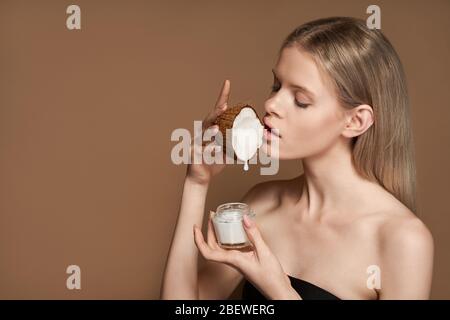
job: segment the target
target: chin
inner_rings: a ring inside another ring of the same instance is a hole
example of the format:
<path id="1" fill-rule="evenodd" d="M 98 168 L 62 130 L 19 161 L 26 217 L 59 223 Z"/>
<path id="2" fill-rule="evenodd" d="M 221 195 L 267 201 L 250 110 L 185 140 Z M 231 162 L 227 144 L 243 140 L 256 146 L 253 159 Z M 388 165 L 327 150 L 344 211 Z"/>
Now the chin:
<path id="1" fill-rule="evenodd" d="M 279 146 L 278 153 L 275 149 L 274 151 L 275 151 L 273 155 L 271 153 L 271 145 L 269 141 L 268 144 L 265 140 L 261 146 L 261 148 L 262 152 L 269 156 L 269 157 L 280 160 L 301 160 L 309 156 L 304 154 L 300 152 L 293 152 L 295 153 L 291 152 L 296 150 L 283 150 L 283 148 Z"/>

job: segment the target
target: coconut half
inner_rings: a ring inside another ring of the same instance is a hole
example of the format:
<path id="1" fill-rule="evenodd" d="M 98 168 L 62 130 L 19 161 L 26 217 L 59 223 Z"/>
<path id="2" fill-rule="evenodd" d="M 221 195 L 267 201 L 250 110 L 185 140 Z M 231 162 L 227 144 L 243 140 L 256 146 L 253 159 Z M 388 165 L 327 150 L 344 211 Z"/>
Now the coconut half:
<path id="1" fill-rule="evenodd" d="M 235 158 L 242 160 L 244 163 L 244 170 L 248 171 L 248 162 L 256 153 L 263 143 L 263 138 L 264 126 L 262 123 L 253 107 L 247 104 L 239 104 L 227 110 L 218 117 L 214 123 L 218 125 L 223 137 L 223 141 L 222 145 L 224 152 L 227 152 L 226 147 L 229 143 L 227 143 L 227 138 L 231 138 L 231 145 L 234 152 Z M 231 131 L 231 135 L 227 135 L 227 130 Z"/>

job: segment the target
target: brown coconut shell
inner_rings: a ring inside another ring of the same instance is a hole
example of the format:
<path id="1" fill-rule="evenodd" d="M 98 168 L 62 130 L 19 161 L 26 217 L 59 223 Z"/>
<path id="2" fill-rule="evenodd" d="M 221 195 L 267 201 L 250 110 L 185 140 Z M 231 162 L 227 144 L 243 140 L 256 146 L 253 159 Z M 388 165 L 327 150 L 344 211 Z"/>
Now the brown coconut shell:
<path id="1" fill-rule="evenodd" d="M 222 134 L 223 140 L 222 148 L 224 153 L 226 153 L 231 157 L 232 150 L 227 153 L 226 147 L 227 143 L 226 129 L 232 129 L 235 118 L 237 117 L 243 108 L 250 108 L 254 111 L 257 118 L 264 127 L 264 125 L 255 109 L 250 105 L 246 103 L 240 103 L 226 110 L 219 116 L 215 120 L 214 124 L 219 126 L 219 129 Z M 234 160 L 238 160 L 236 155 L 234 152 Z M 229 141 L 231 147 L 231 141 L 230 142 Z M 231 135 L 230 138 L 231 139 Z"/>

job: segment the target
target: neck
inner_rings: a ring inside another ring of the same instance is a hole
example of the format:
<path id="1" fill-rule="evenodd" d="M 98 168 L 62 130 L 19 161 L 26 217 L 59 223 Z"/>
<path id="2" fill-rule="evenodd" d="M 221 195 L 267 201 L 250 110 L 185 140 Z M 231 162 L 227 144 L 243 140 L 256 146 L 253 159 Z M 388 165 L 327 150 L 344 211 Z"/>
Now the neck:
<path id="1" fill-rule="evenodd" d="M 342 142 L 335 145 L 321 154 L 306 158 L 302 160 L 304 172 L 304 181 L 301 188 L 301 195 L 299 203 L 308 216 L 320 218 L 327 213 L 344 213 L 350 210 L 354 210 L 365 201 L 371 200 L 368 196 L 367 188 L 376 188 L 380 186 L 365 179 L 359 175 L 353 164 L 350 144 Z"/>

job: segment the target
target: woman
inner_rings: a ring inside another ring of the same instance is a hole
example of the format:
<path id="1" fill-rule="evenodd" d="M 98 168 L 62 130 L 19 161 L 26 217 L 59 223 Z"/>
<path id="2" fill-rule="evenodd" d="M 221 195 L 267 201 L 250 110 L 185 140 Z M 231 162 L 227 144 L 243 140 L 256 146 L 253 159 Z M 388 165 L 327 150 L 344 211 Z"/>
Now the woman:
<path id="1" fill-rule="evenodd" d="M 401 63 L 393 47 L 379 30 L 369 30 L 362 20 L 338 17 L 313 21 L 296 28 L 282 44 L 277 63 L 273 70 L 274 82 L 271 93 L 265 104 L 265 141 L 262 147 L 270 154 L 270 144 L 277 138 L 280 159 L 301 159 L 304 173 L 295 179 L 261 183 L 253 187 L 240 201 L 250 205 L 257 214 L 256 221 L 244 221 L 246 231 L 254 250 L 247 252 L 221 249 L 216 242 L 210 219 L 206 241 L 198 227 L 202 225 L 206 194 L 212 177 L 224 169 L 224 165 L 189 165 L 185 181 L 180 211 L 163 279 L 161 297 L 165 299 L 226 299 L 244 278 L 243 298 L 292 299 L 428 299 L 430 291 L 433 263 L 433 240 L 428 228 L 415 216 L 415 169 L 406 82 Z M 206 118 L 204 127 L 217 132 L 217 128 L 211 127 L 215 118 L 226 109 L 230 90 L 230 81 L 225 82 L 215 108 Z M 206 260 L 205 267 L 198 271 L 198 250 Z M 270 128 L 277 128 L 278 135 L 271 132 Z M 195 244 L 192 239 L 193 225 Z"/>

